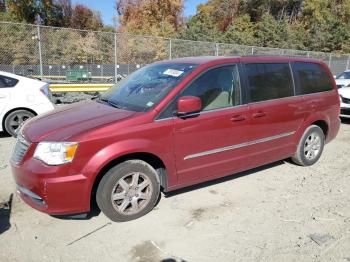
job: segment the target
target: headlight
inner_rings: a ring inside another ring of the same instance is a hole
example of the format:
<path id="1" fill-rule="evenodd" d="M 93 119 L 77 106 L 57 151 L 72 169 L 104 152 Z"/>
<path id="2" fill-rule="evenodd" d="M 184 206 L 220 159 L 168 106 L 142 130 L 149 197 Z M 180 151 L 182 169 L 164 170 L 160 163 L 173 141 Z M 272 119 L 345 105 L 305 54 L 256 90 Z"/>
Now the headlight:
<path id="1" fill-rule="evenodd" d="M 76 151 L 78 147 L 78 143 L 74 142 L 40 142 L 37 146 L 34 153 L 34 158 L 38 159 L 42 161 L 48 165 L 59 165 L 67 163 L 72 162 L 73 159 Z"/>

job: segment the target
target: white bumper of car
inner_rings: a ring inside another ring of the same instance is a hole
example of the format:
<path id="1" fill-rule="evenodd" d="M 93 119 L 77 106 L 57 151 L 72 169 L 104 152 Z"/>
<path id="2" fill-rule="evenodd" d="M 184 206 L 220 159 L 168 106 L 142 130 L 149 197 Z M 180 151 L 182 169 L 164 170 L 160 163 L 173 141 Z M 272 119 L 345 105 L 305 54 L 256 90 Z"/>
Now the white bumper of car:
<path id="1" fill-rule="evenodd" d="M 341 108 L 340 117 L 346 118 L 350 118 L 350 104 L 341 102 L 340 106 Z"/>

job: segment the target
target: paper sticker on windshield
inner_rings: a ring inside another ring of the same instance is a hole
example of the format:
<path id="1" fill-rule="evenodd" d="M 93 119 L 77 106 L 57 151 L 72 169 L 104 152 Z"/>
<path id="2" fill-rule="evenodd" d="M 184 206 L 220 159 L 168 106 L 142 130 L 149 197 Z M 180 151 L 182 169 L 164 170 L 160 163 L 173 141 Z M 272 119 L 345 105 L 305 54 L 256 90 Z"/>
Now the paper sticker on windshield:
<path id="1" fill-rule="evenodd" d="M 147 107 L 152 107 L 154 103 L 150 101 L 149 103 L 148 101 L 147 105 L 146 103 Z"/>
<path id="2" fill-rule="evenodd" d="M 184 73 L 183 71 L 172 69 L 168 69 L 164 71 L 163 74 L 175 77 L 178 77 Z"/>

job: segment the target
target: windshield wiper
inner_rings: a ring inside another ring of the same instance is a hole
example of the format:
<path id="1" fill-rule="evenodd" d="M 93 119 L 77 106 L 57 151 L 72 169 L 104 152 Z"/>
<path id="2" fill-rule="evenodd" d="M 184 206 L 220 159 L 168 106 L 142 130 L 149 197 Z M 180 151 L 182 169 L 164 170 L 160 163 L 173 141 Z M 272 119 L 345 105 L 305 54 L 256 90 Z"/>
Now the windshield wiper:
<path id="1" fill-rule="evenodd" d="M 123 107 L 122 107 L 116 103 L 108 99 L 107 99 L 100 97 L 95 101 L 100 101 L 105 103 L 111 106 L 119 109 L 123 109 Z"/>
<path id="2" fill-rule="evenodd" d="M 98 95 L 91 97 L 91 100 L 95 100 L 100 99 L 101 95 L 102 94 L 98 94 Z"/>

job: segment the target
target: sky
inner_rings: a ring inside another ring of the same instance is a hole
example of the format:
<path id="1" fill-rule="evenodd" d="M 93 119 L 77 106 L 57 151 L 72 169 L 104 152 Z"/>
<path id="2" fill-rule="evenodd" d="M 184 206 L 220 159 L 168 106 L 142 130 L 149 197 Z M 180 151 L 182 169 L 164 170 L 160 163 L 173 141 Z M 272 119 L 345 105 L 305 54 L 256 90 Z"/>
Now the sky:
<path id="1" fill-rule="evenodd" d="M 75 4 L 79 3 L 87 6 L 98 11 L 100 11 L 104 25 L 113 25 L 113 21 L 112 19 L 115 14 L 116 14 L 115 7 L 116 0 L 98 0 L 100 1 L 92 0 L 72 0 L 72 3 Z M 201 3 L 207 2 L 207 0 L 185 0 L 185 6 L 184 15 L 187 17 L 195 14 L 197 5 Z"/>

